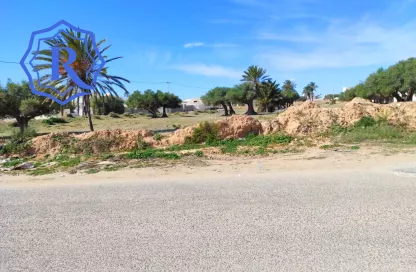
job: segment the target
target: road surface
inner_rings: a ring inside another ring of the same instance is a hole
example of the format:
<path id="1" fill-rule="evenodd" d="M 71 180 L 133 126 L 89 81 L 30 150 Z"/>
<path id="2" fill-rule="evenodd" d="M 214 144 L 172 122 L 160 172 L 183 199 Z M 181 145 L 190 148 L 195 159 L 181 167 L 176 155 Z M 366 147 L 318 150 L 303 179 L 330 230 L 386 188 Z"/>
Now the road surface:
<path id="1" fill-rule="evenodd" d="M 68 185 L 63 184 L 20 186 L 0 186 L 0 271 L 223 271 L 416 271 L 416 176 L 410 173 L 399 175 L 389 171 L 370 171 L 353 171 L 304 172 L 276 174 L 272 171 L 258 178 L 254 175 L 245 177 L 237 176 L 211 180 L 207 177 L 179 180 L 125 181 Z"/>

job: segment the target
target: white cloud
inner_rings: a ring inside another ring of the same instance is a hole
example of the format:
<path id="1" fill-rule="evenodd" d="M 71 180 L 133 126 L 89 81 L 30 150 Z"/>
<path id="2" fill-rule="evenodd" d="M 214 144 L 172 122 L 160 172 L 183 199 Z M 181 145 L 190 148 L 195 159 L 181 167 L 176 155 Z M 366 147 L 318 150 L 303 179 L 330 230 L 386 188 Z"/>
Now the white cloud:
<path id="1" fill-rule="evenodd" d="M 343 23 L 331 23 L 328 28 L 322 31 L 311 31 L 308 33 L 295 32 L 289 36 L 268 33 L 267 35 L 263 33 L 259 35 L 260 38 L 277 40 L 298 42 L 297 47 L 302 44 L 302 50 L 280 46 L 275 46 L 267 50 L 263 50 L 256 55 L 256 59 L 263 64 L 281 71 L 294 70 L 301 70 L 325 68 L 337 68 L 393 64 L 400 60 L 415 56 L 416 52 L 416 34 L 413 29 L 416 29 L 416 21 L 411 21 L 406 24 L 402 25 L 386 27 L 374 21 L 362 20 L 357 23 L 353 24 L 347 22 Z"/>
<path id="2" fill-rule="evenodd" d="M 204 46 L 204 43 L 200 42 L 196 42 L 192 43 L 188 43 L 183 46 L 186 48 L 190 48 Z"/>
<path id="3" fill-rule="evenodd" d="M 196 43 L 188 43 L 183 46 L 186 48 L 203 47 L 208 47 L 221 48 L 230 47 L 234 47 L 238 46 L 236 44 L 226 43 L 222 43 L 206 44 L 202 42 L 198 42 Z"/>
<path id="4" fill-rule="evenodd" d="M 194 74 L 215 77 L 222 77 L 226 78 L 237 79 L 241 78 L 241 72 L 242 71 L 217 65 L 208 65 L 199 63 L 196 63 L 192 64 L 188 64 L 176 65 L 171 68 L 190 74 Z"/>

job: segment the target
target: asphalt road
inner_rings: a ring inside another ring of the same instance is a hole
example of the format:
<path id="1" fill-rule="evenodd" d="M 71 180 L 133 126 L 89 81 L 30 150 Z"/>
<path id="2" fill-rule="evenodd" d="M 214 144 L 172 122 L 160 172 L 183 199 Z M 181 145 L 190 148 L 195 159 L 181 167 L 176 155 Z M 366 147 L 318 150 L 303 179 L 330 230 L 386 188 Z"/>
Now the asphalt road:
<path id="1" fill-rule="evenodd" d="M 268 178 L 245 180 L 236 177 L 225 180 L 205 181 L 145 181 L 95 185 L 11 187 L 0 187 L 0 271 L 219 271 L 416 271 L 416 176 L 400 176 L 382 173 L 335 172 L 324 174 L 308 174 L 272 175 Z"/>

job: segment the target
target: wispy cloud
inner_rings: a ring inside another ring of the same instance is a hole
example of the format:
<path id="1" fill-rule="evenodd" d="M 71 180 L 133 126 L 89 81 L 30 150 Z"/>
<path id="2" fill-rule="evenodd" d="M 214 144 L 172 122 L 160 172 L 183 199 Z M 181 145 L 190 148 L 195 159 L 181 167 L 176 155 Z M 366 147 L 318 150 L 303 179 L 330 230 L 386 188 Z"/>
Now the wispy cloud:
<path id="1" fill-rule="evenodd" d="M 204 43 L 200 42 L 194 42 L 190 43 L 187 43 L 183 46 L 186 48 L 190 48 L 204 46 Z"/>
<path id="2" fill-rule="evenodd" d="M 228 43 L 221 43 L 207 44 L 200 42 L 196 43 L 188 43 L 183 46 L 186 48 L 203 47 L 223 48 L 230 47 L 234 47 L 238 46 L 236 44 Z"/>
<path id="3" fill-rule="evenodd" d="M 199 63 L 196 63 L 192 64 L 185 64 L 172 66 L 173 69 L 177 70 L 182 71 L 189 74 L 194 74 L 213 77 L 219 77 L 235 79 L 239 79 L 241 76 L 241 71 L 236 69 L 230 68 L 225 67 L 217 65 L 208 65 Z"/>
<path id="4" fill-rule="evenodd" d="M 416 49 L 416 34 L 413 29 L 416 29 L 416 21 L 411 21 L 403 25 L 385 27 L 378 22 L 364 19 L 354 24 L 348 22 L 340 23 L 332 23 L 325 29 L 321 31 L 311 31 L 307 34 L 295 32 L 290 36 L 284 36 L 276 34 L 260 34 L 259 37 L 278 40 L 295 41 L 302 44 L 303 51 L 280 46 L 271 47 L 266 51 L 260 52 L 256 55 L 257 60 L 265 64 L 278 70 L 301 70 L 325 68 L 339 68 L 391 64 L 399 60 L 414 56 Z"/>

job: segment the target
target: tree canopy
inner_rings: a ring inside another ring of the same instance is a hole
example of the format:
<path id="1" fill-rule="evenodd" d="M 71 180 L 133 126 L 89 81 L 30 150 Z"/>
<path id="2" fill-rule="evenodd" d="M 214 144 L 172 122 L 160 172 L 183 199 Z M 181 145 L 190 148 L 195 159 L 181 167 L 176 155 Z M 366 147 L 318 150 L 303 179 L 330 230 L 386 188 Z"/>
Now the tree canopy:
<path id="1" fill-rule="evenodd" d="M 389 101 L 394 97 L 398 101 L 412 101 L 414 95 L 416 90 L 416 58 L 409 58 L 409 59 L 401 61 L 391 66 L 386 69 L 380 68 L 375 72 L 369 75 L 366 80 L 340 94 L 340 99 L 342 100 L 349 101 L 355 97 L 359 97 L 372 100 L 373 102 L 380 103 L 385 103 Z"/>
<path id="2" fill-rule="evenodd" d="M 28 82 L 14 83 L 9 80 L 5 87 L 0 86 L 0 117 L 8 117 L 15 118 L 19 126 L 21 132 L 23 132 L 28 126 L 30 120 L 37 116 L 50 113 L 50 112 L 59 108 L 56 104 L 51 105 L 49 100 L 39 96 L 35 95 L 32 93 Z"/>
<path id="3" fill-rule="evenodd" d="M 162 117 L 167 117 L 165 109 L 168 108 L 176 108 L 180 106 L 181 101 L 178 96 L 171 93 L 165 92 L 165 93 L 159 90 L 155 92 L 149 89 L 143 92 L 137 91 L 133 92 L 129 97 L 126 102 L 128 107 L 138 109 L 142 109 L 146 110 L 151 114 L 152 118 L 157 118 L 158 109 L 162 107 L 163 109 L 163 113 Z"/>

